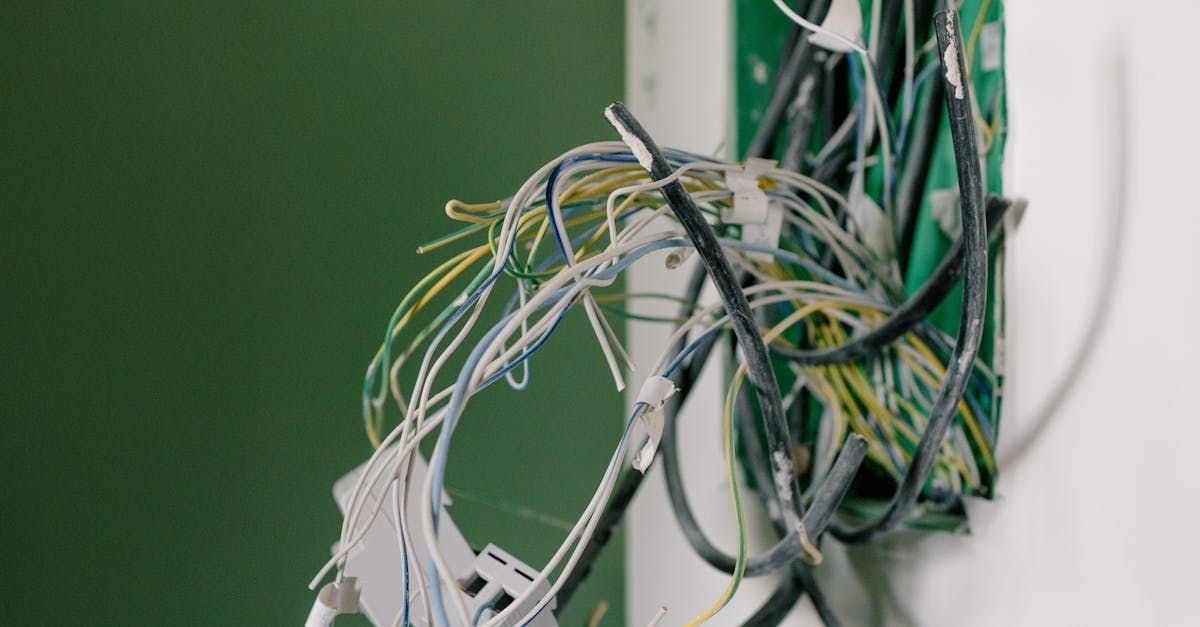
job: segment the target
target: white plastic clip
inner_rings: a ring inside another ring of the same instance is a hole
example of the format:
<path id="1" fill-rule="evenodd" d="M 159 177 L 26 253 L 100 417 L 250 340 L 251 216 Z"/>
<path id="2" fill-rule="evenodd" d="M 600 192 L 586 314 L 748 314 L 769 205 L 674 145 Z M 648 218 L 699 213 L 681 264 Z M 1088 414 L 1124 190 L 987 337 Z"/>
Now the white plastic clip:
<path id="1" fill-rule="evenodd" d="M 759 186 L 758 177 L 776 167 L 776 161 L 758 158 L 749 158 L 741 170 L 730 170 L 725 173 L 725 182 L 728 189 L 734 193 L 733 206 L 722 210 L 722 221 L 729 224 L 761 224 L 768 220 L 768 200 L 766 194 Z"/>
<path id="2" fill-rule="evenodd" d="M 726 186 L 734 193 L 733 206 L 722 210 L 721 218 L 724 223 L 742 225 L 741 241 L 754 245 L 772 249 L 777 248 L 782 231 L 783 213 L 781 208 L 770 201 L 759 184 L 758 178 L 777 166 L 777 161 L 758 158 L 749 158 L 741 170 L 726 171 L 725 178 Z M 750 257 L 762 261 L 771 261 L 771 255 L 763 252 L 747 252 Z"/>
<path id="3" fill-rule="evenodd" d="M 677 391 L 672 380 L 655 374 L 645 380 L 639 392 L 637 403 L 643 403 L 648 406 L 641 414 L 640 419 L 647 433 L 648 439 L 641 449 L 636 453 L 632 464 L 635 469 L 644 473 L 653 459 L 662 435 L 664 422 L 663 409 L 667 400 Z"/>
<path id="4" fill-rule="evenodd" d="M 353 614 L 359 612 L 359 588 L 355 577 L 345 577 L 340 585 L 336 582 L 329 582 L 320 590 L 307 619 L 304 627 L 327 627 L 332 624 L 336 616 L 340 614 Z"/>
<path id="5" fill-rule="evenodd" d="M 767 206 L 767 217 L 761 224 L 746 224 L 742 226 L 741 240 L 745 243 L 768 249 L 778 249 L 782 232 L 784 215 L 781 207 L 776 202 L 769 202 Z M 746 251 L 746 255 L 752 259 L 766 263 L 772 261 L 774 257 L 769 252 L 753 251 Z"/>

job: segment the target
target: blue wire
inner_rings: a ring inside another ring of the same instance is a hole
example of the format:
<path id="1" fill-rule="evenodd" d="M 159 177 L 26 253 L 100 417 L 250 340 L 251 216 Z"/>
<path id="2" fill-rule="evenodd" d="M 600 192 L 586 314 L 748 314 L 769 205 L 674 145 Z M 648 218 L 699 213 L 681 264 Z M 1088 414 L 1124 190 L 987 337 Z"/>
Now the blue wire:
<path id="1" fill-rule="evenodd" d="M 631 153 L 586 153 L 568 157 L 562 160 L 553 168 L 548 177 L 545 188 L 545 202 L 547 210 L 547 220 L 551 223 L 549 228 L 561 254 L 568 266 L 573 265 L 574 261 L 569 255 L 559 232 L 556 211 L 556 200 L 553 193 L 561 170 L 574 164 L 586 161 L 603 161 L 621 163 L 636 163 L 636 159 Z M 675 167 L 693 161 L 709 159 L 677 150 L 669 150 L 668 161 Z"/>
<path id="2" fill-rule="evenodd" d="M 483 613 L 487 610 L 494 608 L 494 603 L 489 601 L 489 602 L 480 605 L 476 610 L 472 618 L 472 625 L 478 625 Z"/>
<path id="3" fill-rule="evenodd" d="M 491 342 L 514 315 L 510 314 L 502 319 L 477 345 L 464 365 L 446 406 L 438 441 L 430 460 L 430 468 L 433 475 L 430 497 L 435 537 L 438 532 L 445 467 L 447 463 L 449 440 L 465 399 L 465 393 L 471 373 Z M 503 272 L 503 265 L 498 263 L 497 268 L 449 318 L 427 348 L 426 359 L 432 358 L 432 354 L 453 326 L 480 297 L 485 289 L 496 281 Z M 449 620 L 445 613 L 444 603 L 437 566 L 430 557 L 431 582 L 430 589 L 435 620 L 440 627 L 449 627 Z M 664 247 L 687 245 L 687 240 L 676 239 L 655 242 L 641 248 L 642 254 L 632 252 L 615 265 L 602 273 L 607 278 L 616 274 L 645 254 Z M 540 347 L 548 335 L 544 335 L 530 350 L 523 351 L 520 357 L 489 379 L 489 383 L 529 357 L 536 348 Z M 511 238 L 509 247 L 499 259 L 507 258 L 516 238 Z M 563 295 L 572 287 L 563 287 L 555 293 Z M 555 326 L 568 309 L 564 308 L 555 322 Z"/>
<path id="4" fill-rule="evenodd" d="M 431 490 L 428 495 L 432 508 L 435 536 L 438 531 L 445 473 L 451 437 L 464 406 L 471 374 L 492 342 L 516 314 L 510 311 L 478 342 L 460 371 L 449 400 L 441 411 L 442 421 L 438 439 L 430 460 Z M 721 238 L 721 246 L 766 253 L 794 263 L 838 286 L 857 291 L 856 287 L 825 269 L 791 252 Z M 649 243 L 631 252 L 603 271 L 593 270 L 585 276 L 604 280 L 615 277 L 629 266 L 646 255 L 661 249 L 691 246 L 687 239 L 674 238 Z M 494 283 L 504 271 L 500 265 L 447 320 L 427 349 L 425 356 L 429 358 L 454 325 L 478 300 L 486 288 Z M 487 387 L 527 360 L 544 345 L 570 309 L 569 305 L 560 310 L 547 331 L 515 359 L 481 383 L 480 389 Z M 431 557 L 429 565 L 431 576 L 430 593 L 435 621 L 441 627 L 449 627 L 449 620 L 446 614 L 438 569 Z M 707 337 L 722 330 L 718 327 L 707 332 L 672 361 L 665 373 L 669 375 Z M 566 286 L 559 289 L 536 309 L 541 310 L 561 301 L 575 286 Z M 619 450 L 638 411 L 639 404 L 626 427 L 618 446 Z M 546 605 L 542 605 L 521 624 L 528 624 Z"/>
<path id="5" fill-rule="evenodd" d="M 935 60 L 927 64 L 917 75 L 914 79 L 913 94 L 914 99 L 924 82 L 930 78 L 935 70 L 940 66 Z M 896 154 L 901 155 L 906 147 L 912 120 L 912 116 L 910 115 L 902 121 L 897 138 L 896 149 Z"/>
<path id="6" fill-rule="evenodd" d="M 637 162 L 632 154 L 624 153 L 589 153 L 587 154 L 575 155 L 562 160 L 553 168 L 548 177 L 545 188 L 545 198 L 547 219 L 550 223 L 549 229 L 563 258 L 569 267 L 575 262 L 568 253 L 558 229 L 554 191 L 559 174 L 563 168 L 584 161 Z"/>
<path id="7" fill-rule="evenodd" d="M 867 97 L 863 87 L 863 78 L 860 76 L 864 71 L 860 58 L 856 55 L 848 55 L 848 64 L 850 68 L 850 74 L 858 97 L 856 126 L 863 125 L 864 119 L 867 115 L 866 108 Z M 891 114 L 885 112 L 881 117 L 885 126 L 878 131 L 882 134 L 886 134 L 893 146 L 897 146 L 897 134 Z M 889 190 L 894 187 L 899 159 L 897 154 L 892 161 L 892 169 L 886 172 L 884 177 L 885 187 Z M 868 61 L 872 70 L 871 75 L 876 92 L 882 96 L 888 92 L 883 89 L 878 70 L 873 60 L 868 57 Z M 860 145 L 863 143 L 862 130 L 860 126 L 858 140 L 859 145 L 855 151 L 860 163 L 864 148 Z"/>
<path id="8" fill-rule="evenodd" d="M 849 55 L 848 60 L 848 66 L 849 74 L 857 96 L 855 128 L 855 153 L 856 157 L 855 170 L 857 175 L 863 176 L 863 162 L 865 155 L 865 119 L 867 115 L 866 107 L 867 101 L 860 75 L 861 69 L 856 55 Z"/>
<path id="9" fill-rule="evenodd" d="M 402 591 L 403 595 L 402 610 L 402 625 L 406 626 L 410 625 L 410 568 L 407 547 L 404 532 L 404 517 L 397 511 L 397 518 L 398 534 L 402 557 Z M 404 508 L 407 503 L 401 502 L 398 507 Z"/>

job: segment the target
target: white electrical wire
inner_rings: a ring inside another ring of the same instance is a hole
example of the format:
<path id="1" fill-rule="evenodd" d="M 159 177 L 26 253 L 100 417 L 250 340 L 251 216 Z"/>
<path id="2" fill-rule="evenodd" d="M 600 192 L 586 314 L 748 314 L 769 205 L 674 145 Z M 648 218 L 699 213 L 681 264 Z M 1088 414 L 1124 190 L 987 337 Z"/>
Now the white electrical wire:
<path id="1" fill-rule="evenodd" d="M 568 159 L 580 155 L 628 152 L 622 142 L 602 142 L 574 148 L 549 161 L 528 178 L 508 201 L 495 238 L 495 254 L 488 279 L 472 294 L 462 293 L 455 302 L 461 309 L 444 323 L 425 348 L 406 404 L 397 379 L 401 358 L 386 366 L 390 392 L 406 410 L 404 418 L 391 430 L 363 466 L 346 507 L 338 549 L 310 584 L 313 588 L 335 567 L 340 582 L 348 554 L 360 543 L 387 499 L 369 500 L 378 489 L 391 490 L 391 504 L 397 519 L 397 543 L 407 547 L 417 589 L 408 600 L 419 596 L 430 623 L 446 622 L 448 609 L 464 625 L 471 624 L 465 601 L 436 538 L 434 497 L 441 488 L 435 461 L 443 471 L 453 430 L 478 390 L 502 373 L 515 386 L 509 366 L 545 341 L 565 312 L 579 299 L 592 311 L 591 288 L 610 284 L 617 277 L 617 264 L 635 263 L 650 250 L 688 244 L 675 221 L 647 235 L 645 231 L 670 209 L 667 205 L 639 209 L 622 228 L 616 213 L 617 199 L 656 190 L 688 174 L 713 189 L 694 192 L 693 197 L 700 204 L 726 202 L 732 193 L 724 186 L 723 174 L 741 166 L 706 160 L 684 162 L 667 179 L 622 186 L 607 194 L 602 230 L 607 228 L 608 246 L 577 261 L 561 207 L 552 201 L 545 210 L 567 259 L 564 267 L 533 290 L 527 279 L 518 279 L 513 310 L 471 349 L 473 354 L 455 382 L 438 386 L 443 370 L 474 333 L 516 243 L 522 216 L 548 188 L 548 175 Z M 850 212 L 848 200 L 824 184 L 797 173 L 771 169 L 761 174 L 783 189 L 793 190 L 805 196 L 775 195 L 788 222 L 830 247 L 850 279 L 846 287 L 811 281 L 779 281 L 760 273 L 761 282 L 745 290 L 754 309 L 782 302 L 829 300 L 875 309 L 882 316 L 891 310 L 886 297 L 899 287 L 885 284 L 883 294 L 878 293 L 881 274 L 872 271 L 877 259 L 859 239 L 838 224 L 837 212 Z M 554 598 L 579 560 L 611 494 L 629 441 L 626 427 L 593 494 L 572 529 L 523 594 L 485 623 L 495 627 L 524 614 L 527 623 Z M 409 521 L 407 503 L 414 452 L 427 437 L 439 430 L 440 461 L 436 452 L 419 493 L 419 520 Z M 668 349 L 693 332 L 705 333 L 728 325 L 728 316 L 715 317 L 722 308 L 718 303 L 694 312 L 666 343 Z M 597 305 L 589 318 L 611 371 L 618 372 L 619 343 Z M 561 168 L 548 196 L 557 200 L 561 187 L 587 172 L 616 168 L 612 161 L 586 159 Z M 731 258 L 749 272 L 759 272 L 743 250 L 757 250 L 738 241 L 720 240 Z M 856 332 L 869 328 L 866 320 L 832 308 L 826 313 Z M 419 534 L 437 578 L 427 581 L 413 540 Z M 933 368 L 927 357 L 909 346 L 898 346 L 924 368 Z M 534 600 L 534 592 L 561 567 L 546 593 Z M 664 351 L 651 374 L 660 374 L 671 356 Z M 899 368 L 901 381 L 914 379 L 903 364 Z M 639 404 L 630 415 L 631 424 L 645 408 Z M 608 179 L 614 181 L 627 174 L 615 171 Z M 866 83 L 867 92 L 875 91 L 873 78 Z M 818 27 L 812 30 L 843 38 Z M 871 65 L 864 49 L 867 72 Z"/>

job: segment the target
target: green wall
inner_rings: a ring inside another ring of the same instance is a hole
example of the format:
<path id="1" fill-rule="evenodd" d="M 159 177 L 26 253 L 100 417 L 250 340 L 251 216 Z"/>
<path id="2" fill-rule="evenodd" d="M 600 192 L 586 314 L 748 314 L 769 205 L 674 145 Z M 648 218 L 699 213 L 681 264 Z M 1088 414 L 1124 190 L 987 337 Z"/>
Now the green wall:
<path id="1" fill-rule="evenodd" d="M 391 311 L 409 285 L 440 258 L 416 258 L 413 247 L 449 228 L 440 210 L 447 198 L 490 200 L 511 192 L 539 164 L 571 145 L 612 136 L 600 113 L 622 91 L 623 3 L 538 2 L 213 2 L 5 3 L 0 58 L 0 245 L 4 301 L 2 336 L 4 619 L 5 624 L 300 624 L 312 600 L 304 584 L 326 556 L 340 521 L 329 492 L 332 481 L 369 454 L 358 413 L 360 379 Z M 534 388 L 525 394 L 490 389 L 466 416 L 452 453 L 450 483 L 572 520 L 586 502 L 617 433 L 621 403 L 585 325 L 576 315 L 534 363 Z M 460 500 L 452 511 L 470 539 L 493 540 L 538 566 L 564 533 Z M 620 624 L 620 555 L 617 549 L 604 562 L 591 589 L 577 598 L 569 623 L 577 625 L 599 597 L 615 601 L 607 623 Z"/>

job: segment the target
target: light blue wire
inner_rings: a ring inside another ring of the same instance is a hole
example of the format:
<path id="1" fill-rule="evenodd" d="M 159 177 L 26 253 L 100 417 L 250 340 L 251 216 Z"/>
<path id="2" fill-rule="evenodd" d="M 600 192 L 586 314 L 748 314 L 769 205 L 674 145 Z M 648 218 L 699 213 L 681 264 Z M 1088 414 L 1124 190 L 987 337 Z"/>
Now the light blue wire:
<path id="1" fill-rule="evenodd" d="M 437 444 L 429 462 L 432 474 L 430 500 L 436 536 L 440 516 L 442 488 L 448 456 L 449 441 L 462 410 L 470 376 L 486 349 L 515 314 L 509 314 L 493 327 L 477 345 L 464 365 L 446 406 Z M 689 241 L 681 238 L 674 238 L 650 243 L 632 251 L 611 267 L 601 272 L 593 272 L 588 275 L 603 280 L 613 278 L 633 263 L 652 252 L 666 248 L 677 248 L 691 245 Z M 495 281 L 500 273 L 493 273 L 479 288 L 447 321 L 427 350 L 427 359 L 462 314 L 477 301 L 483 289 Z M 430 589 L 435 620 L 440 627 L 449 627 L 449 620 L 445 610 L 438 569 L 430 559 L 431 582 Z M 570 307 L 565 307 L 558 314 L 550 329 L 516 359 L 483 383 L 488 385 L 522 362 L 543 345 Z M 790 252 L 747 244 L 736 240 L 720 239 L 723 246 L 764 252 L 792 260 L 801 266 L 820 268 Z M 561 288 L 537 309 L 544 309 L 551 302 L 560 301 L 573 287 Z"/>
<path id="2" fill-rule="evenodd" d="M 494 607 L 494 602 L 486 602 L 488 603 L 481 604 L 476 610 L 472 618 L 472 625 L 478 625 L 479 622 L 484 612 Z"/>
<path id="3" fill-rule="evenodd" d="M 908 107 L 907 115 L 902 119 L 897 138 L 896 151 L 897 155 L 901 155 L 907 147 L 908 135 L 911 129 L 912 115 L 912 106 L 911 103 Z M 914 80 L 913 93 L 912 97 L 915 101 L 916 95 L 925 82 L 932 76 L 934 71 L 941 65 L 938 62 L 934 61 L 929 63 L 919 72 Z"/>
<path id="4" fill-rule="evenodd" d="M 457 421 L 463 410 L 470 377 L 487 348 L 514 316 L 515 312 L 503 317 L 477 344 L 460 371 L 449 400 L 441 412 L 443 416 L 438 439 L 430 460 L 431 488 L 429 495 L 436 537 L 440 515 L 445 470 L 448 460 L 449 443 Z M 720 244 L 725 247 L 766 253 L 792 262 L 835 284 L 859 291 L 852 285 L 821 267 L 791 252 L 727 239 L 719 239 Z M 603 271 L 591 271 L 587 276 L 603 280 L 614 278 L 632 264 L 646 255 L 661 249 L 692 246 L 687 239 L 673 238 L 649 243 L 631 252 Z M 452 327 L 479 298 L 484 290 L 496 281 L 503 272 L 503 266 L 499 266 L 447 320 L 426 351 L 426 359 L 430 358 Z M 482 383 L 480 389 L 489 385 L 526 360 L 543 345 L 569 310 L 568 305 L 559 311 L 549 329 L 514 360 Z M 445 608 L 437 565 L 430 559 L 430 593 L 435 621 L 439 627 L 449 627 L 450 623 Z M 560 301 L 576 286 L 567 286 L 559 289 L 536 309 L 540 310 Z M 636 413 L 636 409 L 622 436 L 622 444 Z M 527 620 L 525 625 L 542 610 L 540 606 Z M 671 371 L 678 367 L 680 361 L 678 357 L 672 364 Z"/>
<path id="5" fill-rule="evenodd" d="M 397 529 L 402 558 L 402 592 L 403 596 L 402 609 L 402 626 L 410 626 L 410 567 L 406 542 L 404 534 L 404 517 L 399 509 L 396 513 Z M 404 508 L 406 505 L 407 493 L 404 500 L 397 500 L 397 508 Z M 394 490 L 399 490 L 399 485 L 393 487 Z"/>
<path id="6" fill-rule="evenodd" d="M 477 345 L 464 365 L 446 406 L 437 444 L 430 460 L 430 466 L 433 478 L 429 496 L 434 522 L 433 534 L 437 534 L 440 515 L 442 488 L 450 438 L 458 416 L 461 412 L 471 374 L 488 346 L 515 314 L 511 314 L 502 319 Z M 497 268 L 480 286 L 450 317 L 431 343 L 426 352 L 427 361 L 453 326 L 480 297 L 485 289 L 496 281 L 503 272 L 503 265 L 498 263 Z M 632 252 L 615 265 L 599 275 L 605 278 L 613 277 L 634 261 L 652 251 L 670 246 L 687 245 L 687 240 L 676 239 L 654 242 Z M 430 590 L 435 620 L 440 627 L 450 627 L 445 610 L 437 565 L 430 558 L 431 581 Z M 544 334 L 540 341 L 491 378 L 489 383 L 530 356 L 549 336 Z M 572 287 L 558 289 L 555 294 L 560 300 Z M 568 309 L 564 308 L 555 322 L 555 326 Z M 509 253 L 505 251 L 498 259 L 506 258 Z M 509 243 L 510 250 L 516 238 Z"/>
<path id="7" fill-rule="evenodd" d="M 849 55 L 848 60 L 849 73 L 857 96 L 855 128 L 855 168 L 856 176 L 860 177 L 864 176 L 865 140 L 865 131 L 867 111 L 867 97 L 864 92 L 862 80 L 860 76 L 861 68 L 855 55 Z M 880 131 L 886 132 L 886 129 Z"/>
<path id="8" fill-rule="evenodd" d="M 561 254 L 569 267 L 574 261 L 567 252 L 558 229 L 558 210 L 556 200 L 553 193 L 558 178 L 563 168 L 574 164 L 589 161 L 595 161 L 625 163 L 636 163 L 636 159 L 630 152 L 616 152 L 612 153 L 587 153 L 571 156 L 559 162 L 548 176 L 545 188 L 545 199 L 547 219 L 550 223 L 550 231 Z M 666 154 L 666 159 L 671 166 L 676 168 L 687 163 L 698 161 L 708 161 L 717 162 L 709 158 L 675 149 L 667 149 Z"/>

